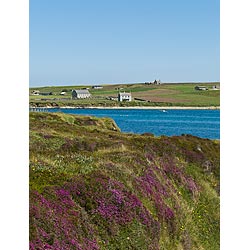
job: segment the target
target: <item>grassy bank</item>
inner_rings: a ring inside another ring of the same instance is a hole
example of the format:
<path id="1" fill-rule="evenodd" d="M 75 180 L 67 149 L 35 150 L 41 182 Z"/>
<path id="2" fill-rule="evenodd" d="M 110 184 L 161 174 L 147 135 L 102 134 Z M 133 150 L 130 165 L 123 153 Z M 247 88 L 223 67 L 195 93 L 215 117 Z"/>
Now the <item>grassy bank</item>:
<path id="1" fill-rule="evenodd" d="M 164 136 L 156 137 L 150 134 L 137 135 L 121 133 L 119 129 L 111 119 L 68 115 L 59 113 L 34 113 L 30 112 L 30 249 L 139 249 L 219 249 L 219 141 L 212 141 L 191 136 L 169 137 Z"/>
<path id="2" fill-rule="evenodd" d="M 30 95 L 30 106 L 55 106 L 59 107 L 68 106 L 78 106 L 82 107 L 95 106 L 171 106 L 193 106 L 203 107 L 206 106 L 220 106 L 220 90 L 212 90 L 212 86 L 217 85 L 219 88 L 219 83 L 203 83 L 199 84 L 193 83 L 166 84 L 156 85 L 151 85 L 141 84 L 125 84 L 103 85 L 103 89 L 94 89 L 89 86 L 73 86 L 49 87 L 31 88 L 30 93 L 35 90 L 39 90 L 41 92 L 52 92 L 52 95 L 45 96 L 37 95 L 39 96 Z M 71 93 L 72 89 L 80 89 L 83 88 L 88 88 L 92 96 L 90 99 L 74 100 L 71 99 Z M 111 97 L 117 97 L 118 91 L 126 91 L 132 93 L 133 101 L 131 102 L 120 103 L 109 99 Z M 198 91 L 193 88 L 198 85 L 206 86 L 209 90 L 205 91 Z M 65 92 L 65 95 L 60 95 L 61 91 Z M 144 100 L 146 101 L 140 101 L 137 99 Z"/>

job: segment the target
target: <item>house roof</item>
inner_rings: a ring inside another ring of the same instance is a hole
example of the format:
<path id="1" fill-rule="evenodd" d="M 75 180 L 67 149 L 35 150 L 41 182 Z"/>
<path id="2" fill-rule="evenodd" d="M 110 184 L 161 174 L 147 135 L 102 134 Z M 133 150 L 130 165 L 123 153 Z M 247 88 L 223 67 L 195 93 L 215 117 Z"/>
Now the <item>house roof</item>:
<path id="1" fill-rule="evenodd" d="M 73 90 L 78 94 L 90 94 L 90 92 L 86 89 L 82 89 L 84 90 Z"/>
<path id="2" fill-rule="evenodd" d="M 120 96 L 128 96 L 129 95 L 130 97 L 131 93 L 127 93 L 123 92 L 125 93 L 119 93 Z"/>

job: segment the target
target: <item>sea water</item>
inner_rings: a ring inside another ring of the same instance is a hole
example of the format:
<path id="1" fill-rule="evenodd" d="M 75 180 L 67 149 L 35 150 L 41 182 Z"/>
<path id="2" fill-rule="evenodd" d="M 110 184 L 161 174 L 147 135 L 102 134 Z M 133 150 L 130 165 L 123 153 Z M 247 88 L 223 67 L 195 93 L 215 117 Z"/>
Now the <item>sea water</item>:
<path id="1" fill-rule="evenodd" d="M 108 117 L 112 118 L 123 132 L 142 134 L 143 133 L 151 133 L 157 136 L 163 135 L 172 136 L 176 135 L 189 134 L 203 138 L 214 139 L 220 139 L 220 110 L 198 110 L 200 109 L 192 110 L 156 110 L 134 109 L 65 109 L 49 109 L 50 112 L 61 112 L 70 114 L 85 115 L 89 115 L 99 117 Z"/>

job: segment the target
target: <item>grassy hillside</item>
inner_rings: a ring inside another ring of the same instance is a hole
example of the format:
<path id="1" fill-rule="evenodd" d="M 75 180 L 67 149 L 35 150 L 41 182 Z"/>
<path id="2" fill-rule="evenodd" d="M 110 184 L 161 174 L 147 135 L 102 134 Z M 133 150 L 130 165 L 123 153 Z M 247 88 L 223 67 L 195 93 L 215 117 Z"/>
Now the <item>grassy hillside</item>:
<path id="1" fill-rule="evenodd" d="M 44 96 L 37 95 L 39 96 L 30 95 L 30 104 L 33 106 L 44 106 L 48 105 L 53 106 L 116 106 L 124 105 L 122 106 L 220 106 L 220 90 L 211 90 L 213 85 L 219 86 L 219 83 L 181 83 L 179 84 L 166 84 L 156 85 L 134 84 L 125 84 L 103 85 L 103 89 L 92 89 L 91 86 L 72 86 L 50 87 L 31 88 L 30 93 L 34 90 L 38 90 L 41 92 L 52 92 L 54 95 Z M 92 94 L 92 98 L 83 100 L 71 100 L 71 89 L 80 89 L 82 88 L 89 88 L 90 93 Z M 119 90 L 131 92 L 134 101 L 129 103 L 120 103 L 119 102 L 107 99 L 111 96 L 116 97 Z M 193 88 L 198 85 L 206 86 L 209 90 L 207 91 L 198 91 Z M 138 101 L 134 98 L 146 100 L 147 102 Z M 63 91 L 67 93 L 63 96 L 59 95 Z"/>
<path id="2" fill-rule="evenodd" d="M 111 119 L 68 115 L 59 113 L 30 113 L 30 249 L 84 249 L 88 250 L 97 249 L 119 250 L 135 249 L 162 250 L 219 249 L 219 142 L 190 136 L 170 137 L 163 136 L 155 137 L 150 134 L 137 135 L 121 133 L 119 129 Z"/>

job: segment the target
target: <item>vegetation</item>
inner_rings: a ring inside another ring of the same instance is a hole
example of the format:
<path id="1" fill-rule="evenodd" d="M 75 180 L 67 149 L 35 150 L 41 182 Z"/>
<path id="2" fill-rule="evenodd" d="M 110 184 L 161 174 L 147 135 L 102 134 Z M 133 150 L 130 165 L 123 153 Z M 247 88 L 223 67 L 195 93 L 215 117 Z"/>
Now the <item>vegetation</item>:
<path id="1" fill-rule="evenodd" d="M 220 90 L 212 90 L 212 86 L 217 85 L 219 88 L 219 83 L 202 83 L 198 84 L 192 83 L 165 84 L 155 85 L 138 84 L 126 84 L 104 85 L 102 89 L 92 89 L 91 86 L 66 86 L 31 88 L 30 93 L 35 90 L 39 90 L 41 92 L 52 92 L 53 95 L 42 96 L 40 95 L 30 95 L 30 106 L 53 106 L 57 107 L 70 106 L 86 107 L 91 106 L 204 106 L 220 106 Z M 82 88 L 89 88 L 90 93 L 92 94 L 92 98 L 88 99 L 74 100 L 71 99 L 71 89 L 80 89 Z M 132 97 L 135 98 L 133 102 L 129 102 L 119 103 L 118 101 L 110 100 L 109 97 L 117 97 L 118 91 L 127 91 L 132 93 Z M 206 86 L 209 90 L 207 91 L 198 91 L 193 88 L 198 85 Z M 61 92 L 65 92 L 65 95 L 60 95 Z M 137 99 L 145 100 L 144 102 Z"/>
<path id="2" fill-rule="evenodd" d="M 187 135 L 168 137 L 164 136 L 156 137 L 150 134 L 137 135 L 121 133 L 119 129 L 111 119 L 69 115 L 58 113 L 36 113 L 30 112 L 30 249 L 84 249 L 88 250 L 97 249 L 121 250 L 130 249 L 147 250 L 183 249 L 188 250 L 195 249 L 219 249 L 219 142 Z"/>

